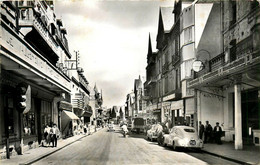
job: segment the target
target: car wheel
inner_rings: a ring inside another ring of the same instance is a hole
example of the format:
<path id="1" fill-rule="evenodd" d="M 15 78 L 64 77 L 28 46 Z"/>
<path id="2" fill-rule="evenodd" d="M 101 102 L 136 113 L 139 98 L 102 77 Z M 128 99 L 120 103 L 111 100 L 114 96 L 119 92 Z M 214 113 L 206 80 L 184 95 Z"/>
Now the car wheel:
<path id="1" fill-rule="evenodd" d="M 172 149 L 174 150 L 178 149 L 177 148 L 173 140 Z"/>
<path id="2" fill-rule="evenodd" d="M 163 138 L 162 141 L 162 146 L 165 147 L 166 147 L 165 138 Z"/>

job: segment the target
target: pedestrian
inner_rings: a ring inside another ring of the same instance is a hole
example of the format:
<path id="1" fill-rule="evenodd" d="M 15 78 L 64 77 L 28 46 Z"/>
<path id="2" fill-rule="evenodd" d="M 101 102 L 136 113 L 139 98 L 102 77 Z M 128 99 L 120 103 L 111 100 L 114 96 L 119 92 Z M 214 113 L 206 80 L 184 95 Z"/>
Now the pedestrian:
<path id="1" fill-rule="evenodd" d="M 199 138 L 203 140 L 204 130 L 204 126 L 200 120 L 199 122 Z"/>
<path id="2" fill-rule="evenodd" d="M 51 147 L 57 147 L 57 139 L 59 138 L 60 134 L 60 132 L 56 124 L 53 124 L 52 130 L 53 128 L 53 133 L 52 137 L 53 141 L 51 142 L 53 142 L 53 146 Z"/>
<path id="3" fill-rule="evenodd" d="M 215 127 L 214 128 L 214 133 L 215 137 L 214 135 L 215 139 L 215 142 L 218 144 L 222 144 L 221 139 L 222 132 L 222 128 L 219 126 L 219 122 L 217 122 Z"/>
<path id="4" fill-rule="evenodd" d="M 211 142 L 211 141 L 212 137 L 211 139 L 212 131 L 212 127 L 209 123 L 209 121 L 206 121 L 205 130 L 205 135 L 204 133 L 205 136 L 204 143 Z"/>
<path id="5" fill-rule="evenodd" d="M 45 138 L 46 146 L 49 146 L 51 141 L 50 133 L 51 127 L 47 124 L 44 130 L 44 134 Z"/>
<path id="6" fill-rule="evenodd" d="M 49 144 L 52 143 L 52 147 L 54 147 L 54 132 L 53 123 L 50 128 L 49 135 L 49 140 L 50 138 L 49 143 Z"/>
<path id="7" fill-rule="evenodd" d="M 86 136 L 87 132 L 87 124 L 84 124 L 84 133 Z"/>
<path id="8" fill-rule="evenodd" d="M 44 128 L 44 138 L 46 146 L 48 143 L 48 136 L 50 128 L 49 127 L 47 123 Z M 42 143 L 42 146 L 44 146 L 44 143 Z"/>

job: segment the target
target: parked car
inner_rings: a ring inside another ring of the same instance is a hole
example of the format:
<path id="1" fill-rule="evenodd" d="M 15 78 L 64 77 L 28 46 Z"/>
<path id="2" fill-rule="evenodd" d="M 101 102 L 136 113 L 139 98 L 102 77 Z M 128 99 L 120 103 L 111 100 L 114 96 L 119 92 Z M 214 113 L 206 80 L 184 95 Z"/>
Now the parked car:
<path id="1" fill-rule="evenodd" d="M 147 136 L 146 134 L 147 139 L 152 141 L 157 139 L 158 135 L 156 131 L 157 127 L 157 124 L 154 124 L 150 127 L 152 128 L 147 131 Z"/>
<path id="2" fill-rule="evenodd" d="M 112 124 L 110 124 L 112 123 L 108 124 L 108 131 L 115 131 L 113 122 Z"/>
<path id="3" fill-rule="evenodd" d="M 163 137 L 163 146 L 172 146 L 173 149 L 176 150 L 176 148 L 192 148 L 200 150 L 203 146 L 203 142 L 199 137 L 195 128 L 187 126 L 174 126 L 170 131 L 170 133 L 168 134 L 164 134 Z"/>

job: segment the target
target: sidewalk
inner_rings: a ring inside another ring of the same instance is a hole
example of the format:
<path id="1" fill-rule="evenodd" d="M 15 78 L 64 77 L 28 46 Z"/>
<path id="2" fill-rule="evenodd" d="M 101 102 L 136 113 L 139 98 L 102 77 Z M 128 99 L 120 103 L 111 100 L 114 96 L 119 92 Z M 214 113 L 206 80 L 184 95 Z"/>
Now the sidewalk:
<path id="1" fill-rule="evenodd" d="M 13 156 L 9 159 L 6 159 L 0 160 L 0 164 L 2 165 L 6 164 L 7 165 L 28 164 L 30 164 L 40 159 L 48 156 L 56 152 L 73 143 L 87 136 L 92 136 L 90 135 L 75 135 L 66 139 L 59 139 L 58 142 L 58 146 L 56 147 L 40 147 L 26 151 L 23 155 L 19 155 Z M 96 130 L 99 131 L 100 129 L 100 128 Z"/>
<path id="2" fill-rule="evenodd" d="M 225 143 L 225 142 L 221 145 L 210 143 L 204 144 L 204 146 L 203 151 L 210 154 L 221 157 L 225 159 L 231 160 L 242 164 L 260 164 L 260 147 L 251 145 L 249 146 L 245 145 L 243 146 L 243 150 L 235 150 L 234 145 L 234 143 Z"/>

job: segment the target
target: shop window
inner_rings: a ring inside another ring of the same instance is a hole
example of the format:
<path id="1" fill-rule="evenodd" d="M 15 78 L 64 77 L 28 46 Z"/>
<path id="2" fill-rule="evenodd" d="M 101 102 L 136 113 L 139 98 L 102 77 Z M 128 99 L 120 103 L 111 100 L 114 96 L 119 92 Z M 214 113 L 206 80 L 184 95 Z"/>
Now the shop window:
<path id="1" fill-rule="evenodd" d="M 35 116 L 34 112 L 29 112 L 23 115 L 23 119 L 24 129 L 23 129 L 25 137 L 26 136 L 31 135 L 35 135 Z"/>
<path id="2" fill-rule="evenodd" d="M 9 134 L 14 134 L 14 116 L 13 111 L 14 113 L 13 102 L 13 98 L 8 98 L 8 108 L 7 106 L 8 110 L 8 126 Z"/>
<path id="3" fill-rule="evenodd" d="M 41 101 L 41 119 L 42 131 L 43 133 L 44 127 L 44 126 L 48 124 L 48 126 L 51 122 L 51 103 L 47 101 Z"/>
<path id="4" fill-rule="evenodd" d="M 23 115 L 23 130 L 24 136 L 28 136 L 37 134 L 35 132 L 35 108 L 34 99 L 32 98 L 31 107 L 31 109 L 28 113 L 24 114 Z"/>

